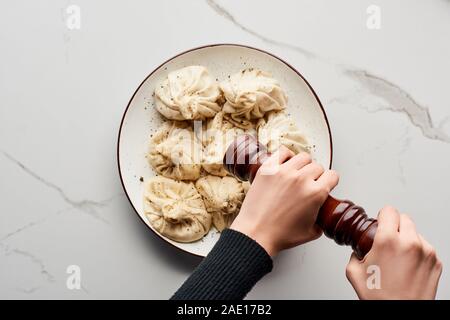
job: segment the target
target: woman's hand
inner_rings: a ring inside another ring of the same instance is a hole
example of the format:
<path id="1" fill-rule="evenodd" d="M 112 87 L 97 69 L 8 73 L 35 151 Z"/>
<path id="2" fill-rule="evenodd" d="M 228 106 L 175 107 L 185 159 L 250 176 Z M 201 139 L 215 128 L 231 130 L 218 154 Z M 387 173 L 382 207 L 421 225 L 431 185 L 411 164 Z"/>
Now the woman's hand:
<path id="1" fill-rule="evenodd" d="M 378 227 L 372 248 L 363 260 L 359 261 L 353 254 L 346 270 L 346 275 L 360 299 L 435 299 L 437 287 L 442 270 L 442 264 L 437 257 L 434 249 L 416 230 L 414 223 L 407 215 L 398 213 L 397 209 L 390 207 L 386 207 L 378 214 Z"/>
<path id="2" fill-rule="evenodd" d="M 281 250 L 293 247 L 315 239 L 319 238 L 322 232 L 315 223 L 319 209 L 326 199 L 330 191 L 337 185 L 339 178 L 337 172 L 330 170 L 326 170 L 316 162 L 312 162 L 310 155 L 306 153 L 295 154 L 283 146 L 270 157 L 260 168 L 244 201 L 239 214 L 230 228 L 241 232 L 254 239 L 267 251 L 270 256 L 274 256 Z"/>

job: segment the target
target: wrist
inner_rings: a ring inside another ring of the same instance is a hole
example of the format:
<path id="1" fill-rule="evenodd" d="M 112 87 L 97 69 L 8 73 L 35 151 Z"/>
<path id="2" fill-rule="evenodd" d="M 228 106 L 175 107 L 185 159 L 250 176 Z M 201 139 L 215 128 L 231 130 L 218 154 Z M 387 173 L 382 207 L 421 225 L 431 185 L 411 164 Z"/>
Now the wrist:
<path id="1" fill-rule="evenodd" d="M 237 221 L 236 222 L 237 218 L 229 228 L 244 234 L 258 243 L 267 253 L 271 257 L 276 256 L 280 250 L 278 250 L 276 245 L 267 237 L 266 233 L 258 229 L 257 227 L 253 226 L 249 223 L 244 223 L 241 221 Z"/>

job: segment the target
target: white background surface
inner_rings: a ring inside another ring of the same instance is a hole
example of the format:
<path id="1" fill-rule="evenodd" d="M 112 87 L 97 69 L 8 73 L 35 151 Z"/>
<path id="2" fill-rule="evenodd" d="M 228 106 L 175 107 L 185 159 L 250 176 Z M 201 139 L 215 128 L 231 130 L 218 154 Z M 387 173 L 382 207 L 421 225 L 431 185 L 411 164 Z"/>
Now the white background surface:
<path id="1" fill-rule="evenodd" d="M 135 89 L 148 73 L 166 59 L 189 48 L 210 43 L 229 42 L 246 44 L 267 50 L 283 58 L 302 72 L 322 100 L 332 127 L 334 147 L 334 168 L 341 173 L 341 182 L 333 195 L 351 198 L 373 215 L 385 204 L 390 203 L 411 215 L 424 235 L 436 248 L 444 264 L 438 297 L 450 299 L 450 285 L 447 268 L 450 263 L 450 200 L 448 187 L 450 155 L 450 2 L 444 0 L 416 1 L 220 1 L 65 1 L 0 1 L 0 298 L 162 298 L 169 298 L 200 260 L 172 248 L 149 231 L 132 210 L 123 194 L 116 166 L 116 139 L 122 112 Z M 356 298 L 343 273 L 350 251 L 323 238 L 315 242 L 283 253 L 276 259 L 274 270 L 255 287 L 248 298 Z M 66 267 L 73 264 L 81 266 L 83 290 L 67 290 Z M 66 26 L 66 8 L 70 3 L 81 7 L 81 30 L 69 30 Z M 381 30 L 368 30 L 366 9 L 372 3 L 381 7 Z"/>

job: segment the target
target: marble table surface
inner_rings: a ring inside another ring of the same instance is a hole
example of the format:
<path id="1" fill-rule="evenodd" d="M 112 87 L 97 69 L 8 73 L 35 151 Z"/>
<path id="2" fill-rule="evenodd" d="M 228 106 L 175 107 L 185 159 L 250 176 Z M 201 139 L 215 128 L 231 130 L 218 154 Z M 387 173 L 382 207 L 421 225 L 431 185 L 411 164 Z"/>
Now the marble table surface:
<path id="1" fill-rule="evenodd" d="M 19 0 L 1 4 L 0 19 L 0 298 L 67 299 L 123 298 L 128 299 L 167 299 L 199 262 L 198 258 L 180 252 L 158 238 L 138 219 L 125 197 L 119 180 L 116 159 L 117 134 L 122 113 L 131 95 L 145 76 L 164 60 L 186 49 L 212 43 L 240 43 L 265 49 L 285 59 L 301 71 L 315 89 L 325 107 L 332 128 L 334 147 L 334 168 L 341 173 L 341 181 L 333 195 L 347 197 L 364 206 L 372 216 L 385 204 L 392 204 L 413 217 L 420 231 L 435 247 L 445 266 L 437 297 L 450 299 L 450 280 L 447 267 L 450 263 L 450 196 L 448 182 L 450 178 L 450 2 L 445 0 L 415 1 L 407 0 L 296 1 L 181 0 L 173 1 L 111 1 L 101 0 L 43 1 Z M 282 253 L 275 261 L 274 271 L 259 282 L 247 298 L 308 299 L 355 299 L 356 295 L 345 277 L 345 267 L 351 252 L 322 237 L 317 241 Z M 67 286 L 68 266 L 78 266 L 81 273 L 81 286 L 79 290 Z M 373 4 L 380 9 L 380 29 L 369 29 L 367 8 Z M 80 24 L 74 27 L 68 20 L 74 12 L 71 4 L 80 10 Z"/>

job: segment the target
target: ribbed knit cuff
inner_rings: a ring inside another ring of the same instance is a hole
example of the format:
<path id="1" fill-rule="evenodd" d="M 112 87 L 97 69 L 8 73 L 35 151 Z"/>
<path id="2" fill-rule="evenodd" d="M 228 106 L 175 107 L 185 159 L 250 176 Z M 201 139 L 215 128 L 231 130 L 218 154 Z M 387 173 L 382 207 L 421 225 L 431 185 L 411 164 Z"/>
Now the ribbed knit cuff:
<path id="1" fill-rule="evenodd" d="M 250 290 L 261 278 L 272 270 L 272 260 L 265 250 L 257 242 L 245 235 L 237 231 L 230 229 L 226 229 L 222 233 L 217 243 L 208 255 L 199 265 L 192 274 L 174 295 L 171 299 L 178 300 L 234 300 L 243 299 Z"/>

